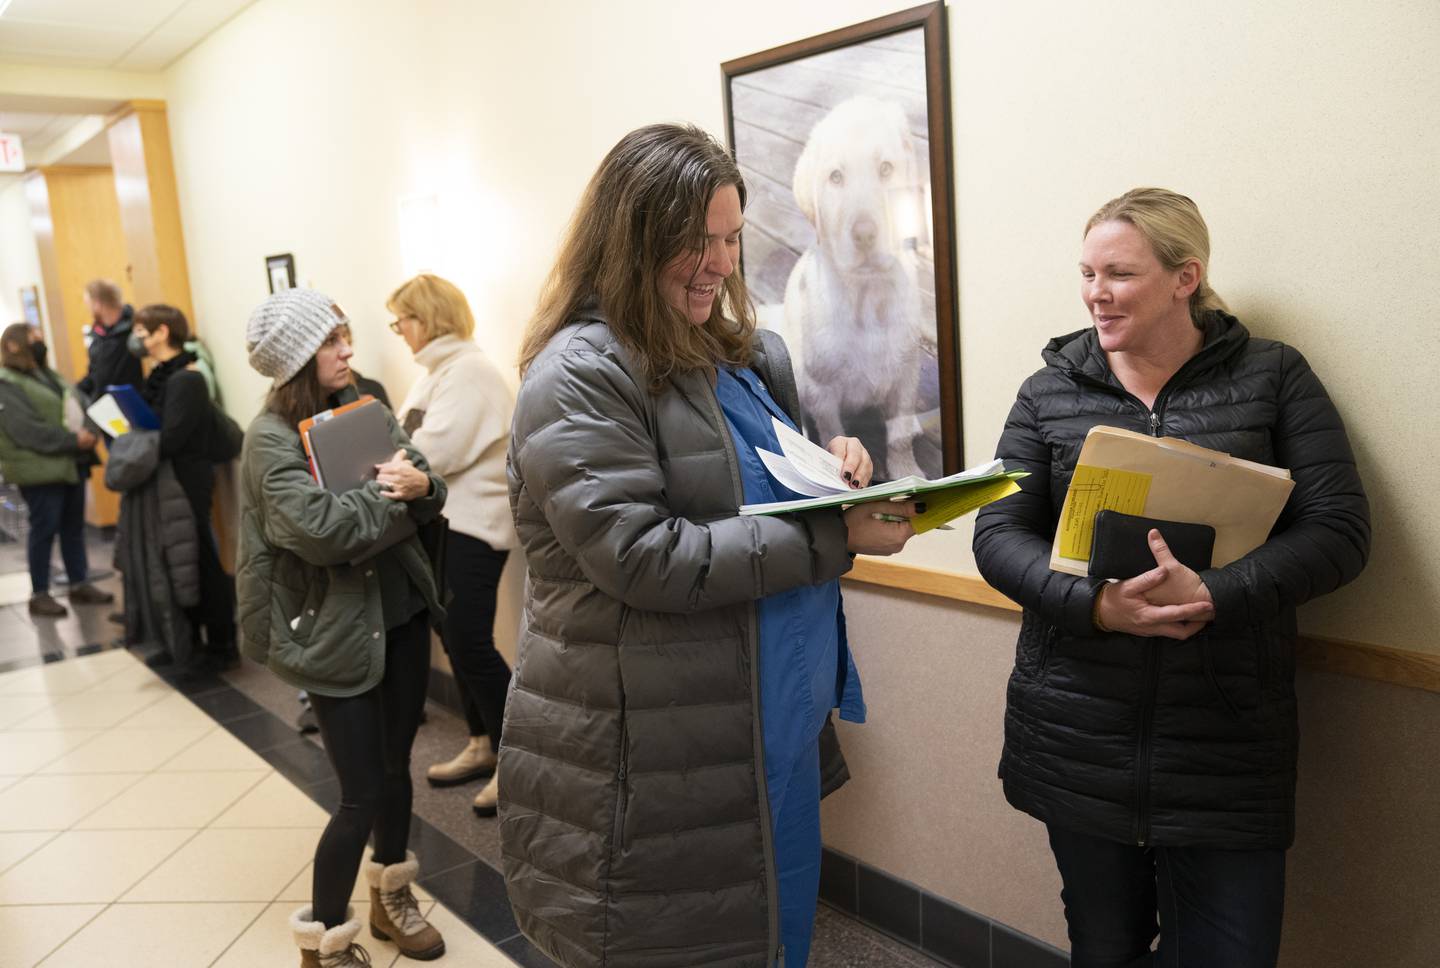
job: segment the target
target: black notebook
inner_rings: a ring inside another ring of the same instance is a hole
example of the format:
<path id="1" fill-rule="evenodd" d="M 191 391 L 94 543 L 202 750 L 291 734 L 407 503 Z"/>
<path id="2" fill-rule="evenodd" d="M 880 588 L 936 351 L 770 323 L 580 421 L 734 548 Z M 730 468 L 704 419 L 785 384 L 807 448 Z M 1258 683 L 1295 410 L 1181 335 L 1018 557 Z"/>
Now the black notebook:
<path id="1" fill-rule="evenodd" d="M 397 449 L 390 437 L 388 410 L 372 398 L 366 398 L 358 404 L 321 414 L 301 425 L 316 481 L 323 487 L 337 495 L 363 486 L 378 477 L 374 465 L 390 461 Z M 406 539 L 417 531 L 414 519 L 407 514 L 362 555 L 350 563 L 357 564 Z"/>
<path id="2" fill-rule="evenodd" d="M 1149 547 L 1148 532 L 1157 528 L 1177 561 L 1198 572 L 1211 567 L 1216 530 L 1209 525 L 1171 521 L 1126 514 L 1111 510 L 1101 510 L 1095 514 L 1094 536 L 1089 564 L 1089 575 L 1094 577 L 1124 579 L 1132 578 L 1156 567 L 1157 563 Z"/>

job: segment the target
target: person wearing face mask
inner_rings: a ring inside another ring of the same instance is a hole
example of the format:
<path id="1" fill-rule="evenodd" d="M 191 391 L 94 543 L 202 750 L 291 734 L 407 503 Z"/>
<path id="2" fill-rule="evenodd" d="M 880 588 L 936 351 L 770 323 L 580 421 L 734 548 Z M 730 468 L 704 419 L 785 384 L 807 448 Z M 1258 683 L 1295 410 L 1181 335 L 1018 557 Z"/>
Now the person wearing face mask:
<path id="1" fill-rule="evenodd" d="M 779 451 L 773 420 L 795 426 L 800 406 L 787 350 L 778 335 L 760 329 L 737 264 L 747 188 L 725 147 L 695 127 L 655 124 L 629 133 L 606 155 L 582 196 L 521 351 L 522 382 L 510 437 L 508 469 L 511 506 L 528 571 L 527 601 L 499 759 L 500 831 L 507 888 L 521 931 L 564 966 L 805 966 L 815 916 L 821 851 L 818 805 L 848 777 L 829 716 L 863 722 L 866 711 L 846 640 L 838 580 L 857 554 L 892 554 L 912 536 L 913 502 L 762 517 L 740 516 L 740 505 L 793 497 L 764 468 L 759 451 Z M 857 439 L 837 436 L 828 445 L 855 487 L 869 483 L 872 461 Z"/>
<path id="2" fill-rule="evenodd" d="M 75 384 L 84 401 L 91 401 L 103 395 L 108 385 L 130 385 L 139 388 L 143 378 L 143 369 L 135 353 L 135 341 L 131 340 L 134 308 L 125 302 L 119 286 L 108 280 L 96 279 L 85 285 L 84 296 L 86 305 L 92 315 L 92 323 L 86 334 L 88 361 L 87 373 Z"/>
<path id="3" fill-rule="evenodd" d="M 974 556 L 984 578 L 1024 609 L 1008 693 L 1000 774 L 1008 802 L 1045 824 L 1063 886 L 1061 894 L 1075 968 L 1274 968 L 1280 947 L 1287 849 L 1294 839 L 1297 747 L 1296 606 L 1352 581 L 1366 565 L 1371 535 L 1368 504 L 1342 420 L 1319 378 L 1293 346 L 1251 336 L 1208 283 L 1209 233 L 1193 200 L 1162 188 L 1137 188 L 1104 204 L 1087 222 L 1082 238 L 1079 287 L 1092 326 L 1051 340 L 1042 355 L 1046 365 L 1022 385 L 996 450 L 1009 468 L 1029 471 L 1018 494 L 980 510 L 974 534 Z M 1183 439 L 1245 459 L 1289 469 L 1296 485 L 1267 541 L 1235 562 L 1197 572 L 1177 562 L 1155 529 L 1147 537 L 1158 567 L 1123 582 L 1059 574 L 1047 566 L 1059 516 L 1087 432 L 1097 424 Z"/>
<path id="4" fill-rule="evenodd" d="M 184 491 L 194 520 L 199 554 L 200 602 L 186 614 L 194 631 L 205 630 L 203 648 L 198 640 L 194 654 L 199 665 L 218 669 L 239 660 L 235 640 L 233 580 L 221 566 L 210 517 L 216 465 L 238 457 L 243 434 L 234 421 L 212 402 L 208 382 L 195 366 L 196 356 L 184 346 L 192 338 L 188 320 L 178 308 L 164 304 L 151 304 L 136 312 L 131 337 L 141 355 L 156 361 L 139 392 L 160 420 L 160 459 L 170 461 L 177 481 Z"/>
<path id="5" fill-rule="evenodd" d="M 87 583 L 88 567 L 84 536 L 84 493 L 77 461 L 94 451 L 98 438 L 84 427 L 79 407 L 62 378 L 44 364 L 48 350 L 38 332 L 23 322 L 8 326 L 0 337 L 0 471 L 6 481 L 19 487 L 28 511 L 27 557 L 32 585 L 29 614 L 43 618 L 61 618 L 69 612 L 49 594 L 52 549 L 58 535 L 70 588 L 70 602 L 80 604 L 104 604 L 113 601 L 113 596 Z"/>
<path id="6" fill-rule="evenodd" d="M 418 858 L 407 850 L 412 798 L 409 758 L 427 693 L 431 626 L 444 618 L 428 554 L 416 533 L 387 546 L 386 540 L 435 520 L 444 505 L 447 488 L 385 408 L 394 457 L 378 466 L 376 479 L 338 495 L 319 485 L 312 476 L 297 427 L 302 420 L 357 398 L 349 363 L 348 319 L 330 297 L 306 288 L 274 293 L 253 311 L 246 329 L 250 366 L 273 381 L 264 409 L 247 429 L 241 463 L 240 539 L 237 571 L 241 649 L 288 684 L 307 691 L 319 723 L 321 739 L 340 782 L 340 805 L 316 846 L 311 904 L 293 913 L 290 923 L 305 968 L 353 968 L 371 963 L 357 939 L 361 926 L 348 904 L 368 838 L 373 834 L 373 852 L 363 868 L 370 886 L 371 933 L 394 942 L 406 956 L 427 961 L 444 954 L 444 940 L 420 913 L 411 886 L 419 874 Z"/>

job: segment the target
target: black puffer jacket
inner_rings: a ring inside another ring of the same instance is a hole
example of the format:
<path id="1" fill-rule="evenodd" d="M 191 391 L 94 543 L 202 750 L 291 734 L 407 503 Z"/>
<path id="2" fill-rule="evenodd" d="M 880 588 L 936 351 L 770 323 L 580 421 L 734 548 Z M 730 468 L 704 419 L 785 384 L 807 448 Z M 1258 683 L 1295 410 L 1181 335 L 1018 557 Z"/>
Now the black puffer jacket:
<path id="1" fill-rule="evenodd" d="M 92 401 L 105 393 L 108 385 L 131 385 L 138 388 L 143 382 L 142 364 L 130 352 L 126 343 L 133 327 L 134 308 L 126 303 L 119 318 L 113 326 L 104 329 L 97 323 L 90 328 L 88 350 L 89 367 L 87 372 L 75 386 L 87 401 Z"/>
<path id="2" fill-rule="evenodd" d="M 1042 355 L 1048 365 L 1023 384 L 996 452 L 1010 468 L 1030 471 L 1019 493 L 980 512 L 973 547 L 984 578 L 1024 607 L 1015 668 L 1010 679 L 1001 775 L 1010 804 L 1049 824 L 1121 842 L 1242 849 L 1287 847 L 1292 843 L 1297 730 L 1293 684 L 1297 605 L 1351 581 L 1366 564 L 1370 539 L 1369 509 L 1340 417 L 1301 353 L 1279 342 L 1254 338 L 1231 316 L 1214 312 L 1208 321 L 1204 346 L 1163 388 L 1152 411 L 1120 386 L 1090 329 L 1052 340 Z M 1090 614 L 1101 580 L 1051 572 L 1047 562 L 1062 503 L 1086 432 L 1097 423 L 1183 439 L 1239 457 L 1290 468 L 1296 486 L 1267 543 L 1234 563 L 1200 573 L 1215 601 L 1216 619 L 1188 641 L 1096 632 Z"/>

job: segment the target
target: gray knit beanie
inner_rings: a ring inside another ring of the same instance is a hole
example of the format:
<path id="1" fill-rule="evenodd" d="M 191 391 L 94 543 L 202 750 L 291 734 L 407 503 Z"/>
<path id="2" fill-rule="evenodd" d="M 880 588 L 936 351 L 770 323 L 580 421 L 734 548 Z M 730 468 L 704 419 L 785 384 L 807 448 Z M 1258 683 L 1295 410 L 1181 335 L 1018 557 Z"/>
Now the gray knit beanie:
<path id="1" fill-rule="evenodd" d="M 250 365 L 262 375 L 272 377 L 276 387 L 289 382 L 315 354 L 338 325 L 348 325 L 349 321 L 340 308 L 330 297 L 311 289 L 293 288 L 273 293 L 253 311 L 247 323 L 246 342 Z"/>

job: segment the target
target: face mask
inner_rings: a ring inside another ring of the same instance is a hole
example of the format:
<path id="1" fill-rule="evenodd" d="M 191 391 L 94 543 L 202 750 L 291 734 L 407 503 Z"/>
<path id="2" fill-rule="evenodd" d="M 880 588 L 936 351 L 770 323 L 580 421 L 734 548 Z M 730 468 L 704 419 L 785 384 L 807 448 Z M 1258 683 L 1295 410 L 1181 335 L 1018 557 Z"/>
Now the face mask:
<path id="1" fill-rule="evenodd" d="M 32 355 L 37 365 L 41 367 L 45 367 L 48 353 L 48 346 L 42 341 L 40 342 L 32 342 L 30 345 Z"/>
<path id="2" fill-rule="evenodd" d="M 148 356 L 148 351 L 144 344 L 143 340 L 137 334 L 132 331 L 127 338 L 126 345 L 129 352 L 134 356 L 142 359 Z"/>

